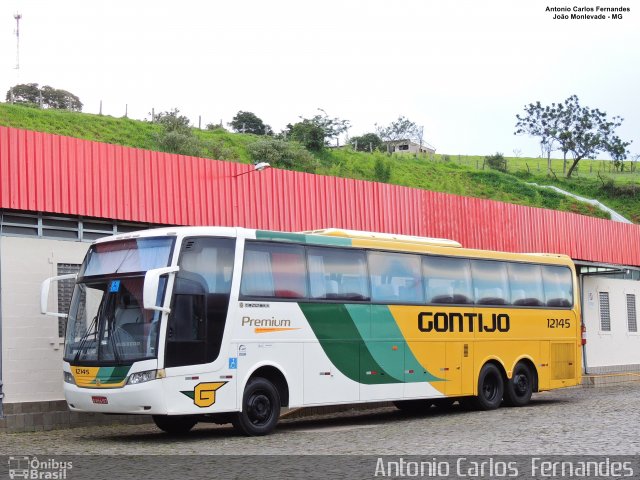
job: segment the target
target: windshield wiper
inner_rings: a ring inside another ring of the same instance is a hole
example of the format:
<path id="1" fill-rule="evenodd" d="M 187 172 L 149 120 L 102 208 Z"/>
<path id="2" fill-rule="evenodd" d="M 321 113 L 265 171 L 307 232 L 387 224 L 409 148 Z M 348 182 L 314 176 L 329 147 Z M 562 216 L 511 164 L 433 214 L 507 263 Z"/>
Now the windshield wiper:
<path id="1" fill-rule="evenodd" d="M 97 340 L 97 320 L 98 316 L 96 315 L 93 319 L 87 330 L 80 340 L 78 350 L 74 358 L 74 363 L 77 363 L 88 339 L 90 335 L 94 334 L 94 340 Z M 92 330 L 93 327 L 93 332 Z"/>
<path id="2" fill-rule="evenodd" d="M 121 365 L 121 358 L 116 341 L 116 337 L 119 337 L 119 334 L 116 334 L 116 328 L 112 327 L 111 331 L 109 333 L 109 340 L 112 346 L 114 356 L 114 360 L 117 365 Z"/>
<path id="3" fill-rule="evenodd" d="M 132 255 L 135 250 L 134 249 L 130 249 L 126 254 L 123 259 L 122 261 L 116 269 L 115 268 L 114 274 L 119 273 L 120 268 L 121 268 L 129 257 L 131 255 Z"/>

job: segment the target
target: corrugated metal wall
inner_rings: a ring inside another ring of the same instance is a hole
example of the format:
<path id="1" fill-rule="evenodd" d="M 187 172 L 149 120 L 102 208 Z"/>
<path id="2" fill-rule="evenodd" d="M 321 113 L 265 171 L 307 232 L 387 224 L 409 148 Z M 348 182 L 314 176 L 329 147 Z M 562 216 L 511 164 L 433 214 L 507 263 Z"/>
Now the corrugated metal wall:
<path id="1" fill-rule="evenodd" d="M 29 131 L 0 127 L 0 208 L 37 211 L 153 223 L 196 225 L 232 225 L 290 231 L 336 227 L 449 238 L 459 241 L 466 247 L 522 252 L 547 252 L 568 254 L 575 259 L 640 266 L 640 226 L 607 221 L 574 214 L 527 207 L 384 184 L 271 169 L 256 173 L 247 165 L 154 152 Z"/>

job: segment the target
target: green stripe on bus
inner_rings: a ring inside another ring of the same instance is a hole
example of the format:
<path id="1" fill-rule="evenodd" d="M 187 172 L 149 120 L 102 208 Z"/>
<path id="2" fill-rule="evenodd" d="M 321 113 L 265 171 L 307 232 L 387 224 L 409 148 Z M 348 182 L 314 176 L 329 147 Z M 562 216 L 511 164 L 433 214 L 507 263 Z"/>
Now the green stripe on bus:
<path id="1" fill-rule="evenodd" d="M 119 383 L 123 381 L 126 377 L 131 367 L 132 366 L 118 366 L 116 367 L 101 367 L 98 372 L 96 379 L 99 379 L 101 383 L 106 384 L 110 384 Z"/>
<path id="2" fill-rule="evenodd" d="M 384 367 L 391 375 L 401 378 L 410 383 L 444 381 L 427 371 L 414 356 L 387 305 L 371 305 L 371 338 L 366 343 L 371 353 L 378 363 Z"/>
<path id="3" fill-rule="evenodd" d="M 398 378 L 389 374 L 372 356 L 367 345 L 363 339 L 358 326 L 363 327 L 362 323 L 366 323 L 368 315 L 368 306 L 359 305 L 352 309 L 357 319 L 352 318 L 346 306 L 342 304 L 299 303 L 299 305 L 326 354 L 338 370 L 353 381 L 365 384 L 381 384 L 402 382 L 402 377 Z"/>
<path id="4" fill-rule="evenodd" d="M 303 234 L 299 233 L 279 232 L 259 230 L 256 230 L 256 239 L 274 241 L 280 241 L 313 245 L 338 246 L 351 246 L 352 244 L 351 239 L 342 237 Z"/>

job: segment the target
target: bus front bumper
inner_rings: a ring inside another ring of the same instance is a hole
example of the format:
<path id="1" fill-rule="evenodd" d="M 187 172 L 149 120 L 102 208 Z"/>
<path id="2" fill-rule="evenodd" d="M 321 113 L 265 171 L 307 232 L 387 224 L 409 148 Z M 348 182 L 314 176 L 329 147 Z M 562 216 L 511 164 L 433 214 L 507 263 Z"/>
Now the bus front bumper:
<path id="1" fill-rule="evenodd" d="M 126 385 L 120 388 L 82 388 L 69 383 L 64 383 L 64 390 L 65 398 L 71 411 L 119 414 L 148 414 L 159 415 L 168 414 L 162 390 L 162 383 L 159 379 L 135 385 Z"/>

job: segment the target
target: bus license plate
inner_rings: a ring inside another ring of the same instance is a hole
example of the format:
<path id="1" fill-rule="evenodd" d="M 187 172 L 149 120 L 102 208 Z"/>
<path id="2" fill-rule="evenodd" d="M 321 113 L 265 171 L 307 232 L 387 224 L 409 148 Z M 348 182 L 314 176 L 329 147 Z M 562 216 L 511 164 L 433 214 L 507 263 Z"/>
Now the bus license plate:
<path id="1" fill-rule="evenodd" d="M 107 397 L 103 396 L 92 396 L 92 402 L 95 404 L 108 404 L 108 400 Z"/>

